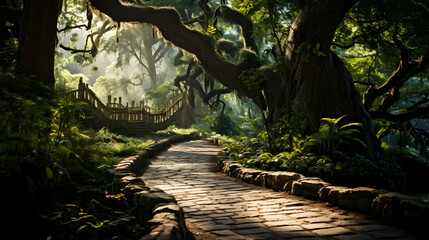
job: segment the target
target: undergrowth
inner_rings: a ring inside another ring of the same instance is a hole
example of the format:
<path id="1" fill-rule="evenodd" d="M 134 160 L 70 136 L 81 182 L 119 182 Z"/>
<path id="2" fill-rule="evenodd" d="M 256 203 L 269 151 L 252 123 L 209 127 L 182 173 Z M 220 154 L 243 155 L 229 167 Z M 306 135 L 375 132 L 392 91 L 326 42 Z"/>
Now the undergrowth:
<path id="1" fill-rule="evenodd" d="M 0 69 L 0 78 L 2 85 L 0 92 L 0 173 L 0 186 L 5 194 L 0 201 L 1 211 L 8 220 L 7 227 L 18 238 L 31 233 L 32 238 L 45 238 L 72 239 L 78 236 L 82 239 L 99 239 L 109 237 L 117 239 L 135 239 L 143 234 L 145 227 L 138 224 L 136 219 L 126 213 L 123 196 L 111 196 L 106 170 L 124 158 L 155 142 L 148 138 L 131 138 L 115 134 L 106 129 L 96 131 L 82 127 L 80 119 L 84 117 L 84 105 L 65 101 L 61 89 L 56 90 L 57 94 L 30 77 Z M 26 226 L 27 231 L 13 231 L 21 226 Z"/>
<path id="2" fill-rule="evenodd" d="M 260 131 L 258 135 L 251 135 L 241 134 L 241 136 L 229 137 L 211 133 L 211 140 L 223 143 L 230 158 L 236 160 L 245 167 L 260 169 L 268 171 L 288 171 L 297 172 L 309 177 L 317 177 L 336 185 L 355 187 L 360 186 L 388 189 L 398 191 L 407 191 L 426 188 L 429 180 L 425 173 L 429 170 L 429 161 L 417 155 L 405 148 L 386 144 L 382 144 L 382 154 L 377 160 L 371 160 L 356 150 L 367 147 L 359 139 L 360 123 L 341 123 L 343 117 L 335 119 L 323 118 L 318 132 L 307 136 L 302 135 L 296 130 L 290 130 L 291 125 L 288 119 L 284 119 L 281 126 L 277 125 L 270 129 L 271 132 Z M 271 139 L 268 138 L 271 133 Z"/>

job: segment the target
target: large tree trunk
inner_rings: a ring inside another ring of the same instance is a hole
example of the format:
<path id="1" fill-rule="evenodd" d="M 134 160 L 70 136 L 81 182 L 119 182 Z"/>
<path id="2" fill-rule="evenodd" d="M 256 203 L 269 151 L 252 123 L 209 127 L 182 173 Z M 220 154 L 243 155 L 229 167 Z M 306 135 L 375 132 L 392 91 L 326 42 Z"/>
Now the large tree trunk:
<path id="1" fill-rule="evenodd" d="M 285 55 L 285 72 L 282 83 L 284 92 L 278 94 L 268 104 L 270 108 L 270 120 L 274 122 L 286 112 L 291 105 L 302 104 L 306 109 L 306 132 L 310 133 L 316 131 L 320 123 L 320 119 L 325 117 L 336 118 L 346 115 L 346 121 L 363 123 L 362 133 L 365 144 L 371 149 L 372 157 L 376 157 L 378 152 L 378 144 L 376 138 L 370 129 L 370 118 L 354 85 L 351 74 L 337 55 L 329 50 L 337 27 L 349 9 L 354 5 L 356 1 L 347 1 L 326 1 L 321 5 L 311 5 L 304 9 L 293 22 L 288 39 L 288 43 Z M 275 83 L 267 84 L 268 92 L 274 92 L 278 87 Z"/>
<path id="2" fill-rule="evenodd" d="M 18 66 L 20 70 L 27 74 L 36 76 L 38 80 L 44 83 L 49 87 L 53 87 L 55 83 L 54 74 L 54 61 L 56 41 L 57 25 L 58 15 L 61 9 L 60 0 L 26 0 L 24 3 L 23 15 L 20 35 L 19 40 L 19 53 Z"/>

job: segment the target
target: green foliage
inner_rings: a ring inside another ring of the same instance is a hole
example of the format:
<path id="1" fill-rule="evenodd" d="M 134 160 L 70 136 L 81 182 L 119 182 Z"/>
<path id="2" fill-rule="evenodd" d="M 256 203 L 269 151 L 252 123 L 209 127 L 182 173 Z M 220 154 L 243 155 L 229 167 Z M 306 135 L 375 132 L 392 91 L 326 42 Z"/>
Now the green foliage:
<path id="1" fill-rule="evenodd" d="M 301 150 L 302 148 L 304 135 L 305 121 L 305 116 L 304 105 L 296 103 L 291 110 L 291 112 L 283 117 L 276 123 L 270 126 L 266 132 L 262 132 L 261 135 L 262 139 L 269 144 L 269 147 L 274 154 L 281 152 L 288 151 L 293 151 L 294 149 Z"/>
<path id="2" fill-rule="evenodd" d="M 410 151 L 404 148 L 400 150 L 390 147 L 386 148 L 380 160 L 372 161 L 354 151 L 353 145 L 363 145 L 357 137 L 361 124 L 357 123 L 340 124 L 345 117 L 333 119 L 324 117 L 318 132 L 306 138 L 303 137 L 302 120 L 300 123 L 300 110 L 294 114 L 295 119 L 282 119 L 281 124 L 271 127 L 271 140 L 276 149 L 275 153 L 268 147 L 268 133 L 263 131 L 256 137 L 251 138 L 243 136 L 232 140 L 225 149 L 231 158 L 236 160 L 246 167 L 256 168 L 270 171 L 279 170 L 297 172 L 307 176 L 314 176 L 319 177 L 333 184 L 352 186 L 359 186 L 364 178 L 367 186 L 400 190 L 407 187 L 404 178 L 405 174 L 427 171 L 429 166 L 427 161 L 414 155 L 410 155 Z M 408 180 L 422 186 L 429 181 L 425 178 L 408 177 Z"/>
<path id="3" fill-rule="evenodd" d="M 236 4 L 236 6 L 240 12 L 241 12 L 245 15 L 249 14 L 250 12 L 254 7 L 257 1 L 251 0 L 244 0 L 240 2 L 237 1 L 233 1 L 233 5 Z"/>
<path id="4" fill-rule="evenodd" d="M 95 151 L 87 158 L 91 161 L 96 162 L 96 166 L 104 165 L 111 166 L 118 163 L 121 159 L 125 157 L 130 155 L 140 149 L 142 149 L 154 143 L 154 141 L 148 138 L 132 138 L 120 135 L 115 134 L 111 132 L 108 129 L 104 128 L 95 133 L 91 130 L 83 131 L 87 133 L 88 140 L 91 140 Z"/>
<path id="5" fill-rule="evenodd" d="M 253 51 L 252 50 L 243 48 L 239 52 L 239 56 L 237 64 L 238 64 L 241 69 L 255 69 L 260 67 L 261 65 L 258 55 Z M 242 73 L 245 74 L 247 73 Z"/>
<path id="6" fill-rule="evenodd" d="M 360 144 L 365 146 L 365 144 L 355 136 L 359 131 L 357 127 L 361 127 L 363 125 L 360 123 L 351 123 L 345 124 L 340 127 L 338 123 L 346 116 L 341 117 L 336 119 L 330 118 L 322 118 L 321 120 L 322 122 L 317 132 L 308 137 L 304 146 L 308 151 L 318 153 L 316 154 L 328 156 L 333 152 L 339 150 L 342 146 L 342 150 L 353 149 L 353 144 Z"/>
<path id="7" fill-rule="evenodd" d="M 237 53 L 239 49 L 239 47 L 234 41 L 227 39 L 226 39 L 223 38 L 215 42 L 215 48 L 216 52 L 224 57 L 224 59 L 226 59 L 232 62 L 235 62 L 239 59 L 236 59 L 238 55 Z"/>
<path id="8" fill-rule="evenodd" d="M 48 204 L 42 209 L 38 210 L 37 216 L 37 221 L 34 228 L 42 226 L 45 233 L 41 236 L 36 238 L 42 238 L 47 235 L 52 236 L 53 238 L 82 239 L 135 239 L 142 236 L 146 230 L 145 226 L 140 225 L 135 217 L 127 214 L 122 210 L 125 208 L 125 200 L 123 194 L 113 195 L 104 194 L 96 189 L 92 189 L 92 196 L 79 196 L 79 200 L 75 199 L 73 192 L 63 191 L 64 196 L 57 202 Z M 36 235 L 42 229 L 38 229 L 32 234 Z"/>
<path id="9" fill-rule="evenodd" d="M 57 93 L 58 91 L 60 92 L 76 90 L 78 86 L 79 81 L 82 77 L 84 83 L 88 83 L 89 80 L 87 76 L 81 73 L 79 74 L 73 74 L 68 70 L 64 67 L 71 62 L 68 59 L 64 57 L 64 55 L 58 52 L 57 52 L 55 56 L 55 67 L 54 71 L 55 81 L 55 86 Z"/>
<path id="10" fill-rule="evenodd" d="M 240 116 L 240 118 L 237 124 L 240 129 L 240 135 L 242 135 L 246 136 L 250 138 L 256 137 L 260 132 L 264 131 L 264 124 L 262 119 L 261 118 L 257 118 L 253 119 L 242 116 Z"/>
<path id="11" fill-rule="evenodd" d="M 0 67 L 6 67 L 4 68 L 10 67 L 14 67 L 16 64 L 16 60 L 18 57 L 18 39 L 14 38 L 7 39 L 9 40 L 4 41 L 4 46 L 2 43 L 0 46 L 2 46 L 0 49 Z"/>
<path id="12" fill-rule="evenodd" d="M 170 95 L 177 92 L 177 88 L 174 84 L 173 82 L 166 82 L 168 83 L 164 83 L 157 88 L 158 89 L 150 90 L 145 92 L 145 100 L 149 101 L 151 104 L 152 108 L 160 107 L 164 106 Z"/>
<path id="13" fill-rule="evenodd" d="M 310 53 L 311 52 L 316 55 L 320 57 L 321 56 L 326 57 L 326 55 L 324 52 L 320 51 L 320 44 L 318 41 L 314 46 L 310 43 L 306 42 L 302 42 L 295 51 L 297 54 L 301 53 L 306 54 Z M 306 59 L 308 62 L 308 56 L 307 54 Z"/>
<path id="14" fill-rule="evenodd" d="M 251 96 L 259 96 L 262 92 L 262 86 L 268 79 L 268 77 L 261 71 L 255 68 L 249 68 L 251 69 L 244 70 L 239 77 L 244 83 L 246 86 Z"/>
<path id="15" fill-rule="evenodd" d="M 215 132 L 222 135 L 230 136 L 234 136 L 238 135 L 240 131 L 238 127 L 232 119 L 232 116 L 230 112 L 226 112 L 222 114 L 222 112 L 215 112 L 214 114 L 207 116 L 201 120 L 203 122 L 200 126 L 202 132 Z"/>
<path id="16" fill-rule="evenodd" d="M 211 136 L 217 134 L 222 134 L 231 137 L 246 136 L 251 138 L 256 136 L 264 129 L 264 125 L 260 115 L 260 110 L 248 99 L 244 98 L 240 99 L 235 93 L 220 95 L 220 103 L 225 103 L 225 109 L 222 117 L 222 112 L 223 104 L 213 104 L 214 108 L 212 108 L 212 114 L 198 121 L 198 122 L 192 126 L 199 131 L 202 135 Z"/>
<path id="17" fill-rule="evenodd" d="M 176 127 L 174 124 L 172 125 L 171 125 L 167 128 L 163 130 L 158 131 L 155 133 L 159 134 L 176 135 L 196 135 L 198 134 L 198 130 L 194 128 L 189 128 L 185 129 Z"/>
<path id="18" fill-rule="evenodd" d="M 82 106 L 67 101 L 59 96 L 51 96 L 51 91 L 38 82 L 29 77 L 7 72 L 0 72 L 0 80 L 4 83 L 0 91 L 0 160 L 0 177 L 1 187 L 10 194 L 2 199 L 2 205 L 6 202 L 6 215 L 17 212 L 25 218 L 24 223 L 29 222 L 33 238 L 45 238 L 51 236 L 58 238 L 73 236 L 84 239 L 114 238 L 121 239 L 134 239 L 142 235 L 145 228 L 137 223 L 136 219 L 116 210 L 125 208 L 118 200 L 105 196 L 104 191 L 110 187 L 107 180 L 106 169 L 132 153 L 155 142 L 149 139 L 139 139 L 129 138 L 114 134 L 105 129 L 98 131 L 84 129 L 77 120 L 83 116 Z M 110 207 L 116 207 L 114 212 Z"/>
<path id="19" fill-rule="evenodd" d="M 208 26 L 206 31 L 208 35 L 213 36 L 219 31 L 216 29 L 217 28 L 211 25 L 210 25 Z"/>
<path id="20" fill-rule="evenodd" d="M 213 132 L 211 133 L 204 132 L 200 132 L 200 135 L 208 137 L 208 139 L 212 142 L 221 146 L 232 144 L 236 140 L 232 137 L 230 137 L 223 135 L 217 134 Z"/>
<path id="21" fill-rule="evenodd" d="M 371 187 L 393 189 L 397 190 L 405 188 L 404 173 L 405 169 L 394 160 L 388 158 L 392 154 L 387 154 L 383 159 L 377 162 L 371 161 L 361 155 L 354 153 L 345 153 L 338 151 L 331 152 L 330 156 L 319 156 L 313 153 L 307 153 L 299 149 L 289 151 L 281 152 L 275 155 L 270 152 L 261 138 L 252 138 L 242 137 L 231 142 L 225 149 L 231 158 L 236 160 L 246 167 L 255 168 L 270 171 L 287 171 L 296 172 L 308 176 L 312 176 L 319 177 L 333 184 L 340 185 L 346 185 L 351 187 L 360 186 L 365 178 L 365 185 Z M 403 162 L 408 162 L 408 158 Z M 414 163 L 410 166 L 416 166 Z M 428 182 L 422 180 L 421 182 Z"/>
<path id="22" fill-rule="evenodd" d="M 237 139 L 236 139 L 229 144 L 227 148 L 230 157 L 236 160 L 240 160 L 244 162 L 250 159 L 255 158 L 259 155 L 269 151 L 268 150 L 266 146 L 260 138 L 255 138 L 241 137 Z"/>
<path id="23" fill-rule="evenodd" d="M 25 76 L 16 75 L 9 72 L 0 72 L 0 79 L 3 88 L 0 91 L 0 114 L 2 117 L 0 120 L 0 135 L 2 140 L 0 143 L 0 177 L 8 177 L 11 173 L 14 166 L 25 158 L 27 162 L 33 162 L 36 164 L 45 164 L 46 160 L 38 157 L 49 149 L 49 135 L 50 129 L 49 116 L 52 102 L 49 100 L 48 96 L 40 93 L 47 93 L 50 91 L 37 82 Z M 40 167 L 45 173 L 45 165 Z"/>
<path id="24" fill-rule="evenodd" d="M 83 110 L 84 106 L 66 101 L 60 97 L 53 97 L 45 95 L 49 90 L 30 78 L 9 73 L 1 73 L 0 78 L 7 88 L 1 88 L 0 113 L 3 117 L 0 120 L 0 135 L 2 139 L 0 143 L 0 178 L 8 178 L 17 173 L 14 169 L 21 169 L 19 174 L 24 174 L 35 187 L 42 189 L 67 180 L 72 176 L 86 176 L 82 178 L 91 181 L 104 181 L 104 174 L 98 167 L 102 165 L 109 166 L 117 163 L 121 158 L 130 155 L 134 152 L 154 142 L 146 138 L 139 139 L 123 137 L 112 133 L 105 129 L 99 131 L 85 130 L 80 126 L 78 119 L 84 117 Z"/>
<path id="25" fill-rule="evenodd" d="M 352 74 L 355 81 L 366 82 L 372 84 L 377 88 L 385 83 L 398 67 L 401 57 L 401 49 L 406 49 L 408 61 L 411 62 L 416 61 L 429 50 L 426 40 L 429 37 L 426 24 L 429 20 L 429 15 L 427 11 L 428 1 L 391 1 L 383 0 L 375 2 L 361 2 L 350 11 L 335 33 L 334 42 L 343 48 L 334 46 L 333 49 L 344 61 Z M 421 92 L 416 88 L 407 90 L 414 90 L 412 97 L 410 91 L 403 91 L 401 87 L 407 87 L 408 83 L 397 87 L 401 92 L 401 98 L 396 102 L 392 108 L 392 113 L 399 109 L 406 109 L 402 103 L 407 103 L 408 107 L 418 99 L 417 94 L 421 98 L 426 98 L 427 94 Z M 374 102 L 371 110 L 376 110 L 383 97 L 381 97 Z M 369 88 L 365 85 L 356 85 L 362 94 Z M 417 77 L 427 79 L 428 71 L 423 71 Z M 412 78 L 408 81 L 413 81 L 417 78 Z"/>

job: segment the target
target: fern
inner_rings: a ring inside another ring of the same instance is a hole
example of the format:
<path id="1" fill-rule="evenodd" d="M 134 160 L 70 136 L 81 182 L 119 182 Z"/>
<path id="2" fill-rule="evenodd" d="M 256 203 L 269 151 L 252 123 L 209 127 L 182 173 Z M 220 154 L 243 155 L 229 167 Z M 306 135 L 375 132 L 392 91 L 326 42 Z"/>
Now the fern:
<path id="1" fill-rule="evenodd" d="M 359 132 L 359 128 L 362 127 L 362 124 L 357 122 L 345 124 L 339 127 L 339 123 L 345 116 L 337 118 L 321 118 L 321 124 L 318 131 L 306 139 L 305 148 L 310 152 L 315 150 L 318 154 L 328 156 L 339 149 L 341 145 L 348 145 L 354 143 L 358 143 L 365 147 L 366 147 L 364 143 L 358 138 L 356 136 Z"/>

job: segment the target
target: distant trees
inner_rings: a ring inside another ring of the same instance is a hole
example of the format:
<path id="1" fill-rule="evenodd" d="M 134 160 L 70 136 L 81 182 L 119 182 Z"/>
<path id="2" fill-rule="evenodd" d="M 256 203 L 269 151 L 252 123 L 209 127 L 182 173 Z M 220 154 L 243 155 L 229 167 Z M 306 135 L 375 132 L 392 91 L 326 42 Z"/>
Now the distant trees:
<path id="1" fill-rule="evenodd" d="M 161 78 L 157 70 L 157 66 L 164 56 L 167 51 L 170 50 L 170 46 L 164 42 L 162 38 L 158 37 L 158 32 L 149 25 L 136 25 L 134 26 L 128 26 L 121 30 L 119 42 L 114 47 L 111 43 L 108 51 L 114 51 L 118 52 L 118 62 L 122 65 L 129 64 L 131 59 L 135 59 L 142 69 L 140 78 L 142 84 L 143 82 L 145 73 L 147 74 L 150 80 L 150 89 L 153 90 L 158 88 L 166 79 Z"/>

